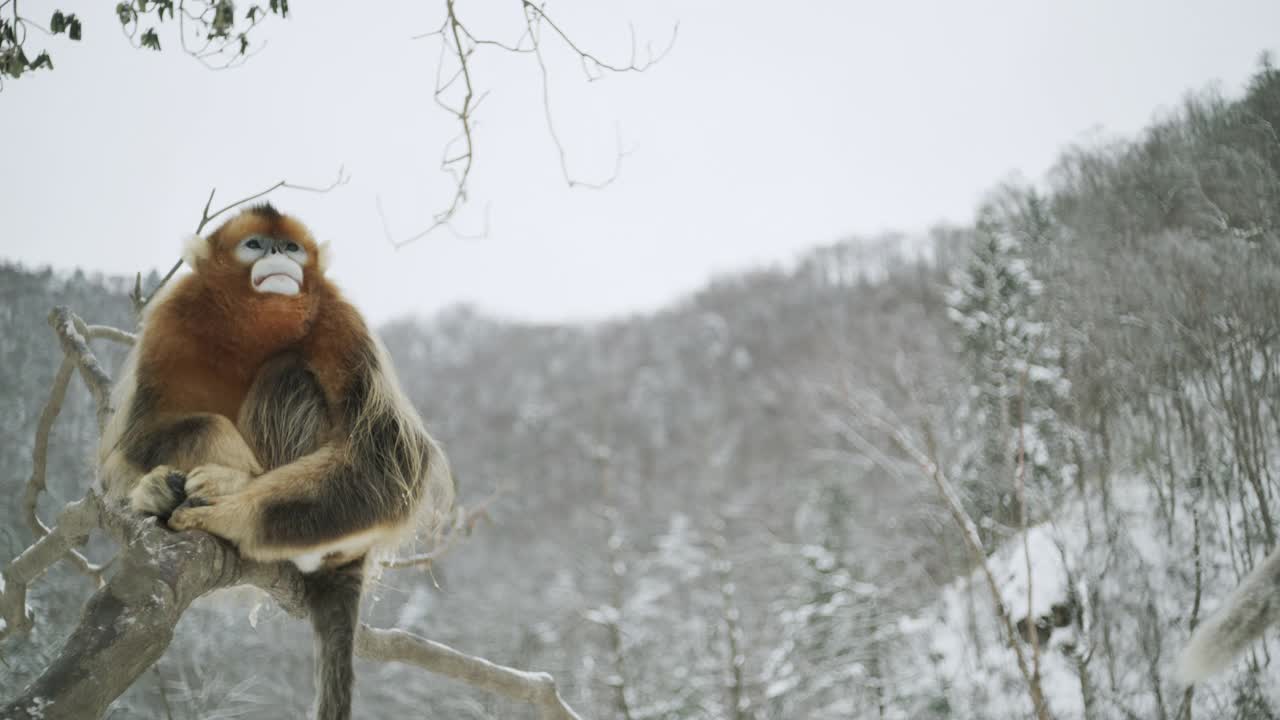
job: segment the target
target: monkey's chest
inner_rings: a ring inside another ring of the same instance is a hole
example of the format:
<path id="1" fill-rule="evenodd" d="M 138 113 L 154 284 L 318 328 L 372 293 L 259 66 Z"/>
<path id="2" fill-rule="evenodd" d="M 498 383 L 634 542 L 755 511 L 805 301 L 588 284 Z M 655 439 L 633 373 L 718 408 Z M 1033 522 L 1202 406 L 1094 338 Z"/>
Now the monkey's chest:
<path id="1" fill-rule="evenodd" d="M 198 367 L 186 367 L 184 371 L 170 376 L 166 385 L 164 410 L 183 413 L 204 412 L 221 414 L 233 422 L 237 420 L 241 406 L 249 391 L 252 378 L 237 377 L 225 371 L 221 373 Z"/>

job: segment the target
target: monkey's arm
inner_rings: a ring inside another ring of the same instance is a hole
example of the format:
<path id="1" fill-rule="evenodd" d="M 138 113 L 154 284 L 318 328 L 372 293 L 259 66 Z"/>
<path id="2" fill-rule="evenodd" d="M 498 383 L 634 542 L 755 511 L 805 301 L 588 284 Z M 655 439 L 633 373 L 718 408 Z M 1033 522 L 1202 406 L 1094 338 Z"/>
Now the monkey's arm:
<path id="1" fill-rule="evenodd" d="M 126 360 L 112 394 L 116 411 L 104 429 L 99 445 L 98 462 L 101 484 L 108 498 L 117 502 L 127 498 L 135 511 L 165 516 L 181 501 L 182 474 L 202 464 L 217 462 L 251 475 L 263 471 L 255 454 L 217 400 L 233 396 L 226 384 L 207 383 L 205 354 L 186 331 L 186 324 L 173 317 L 174 305 L 166 300 L 146 317 L 140 340 Z"/>
<path id="2" fill-rule="evenodd" d="M 145 409 L 136 405 L 128 411 L 133 416 L 127 428 L 112 440 L 104 442 L 101 470 L 104 489 L 110 499 L 121 500 L 127 497 L 133 510 L 166 517 L 182 500 L 183 473 L 209 462 L 220 462 L 247 477 L 262 471 L 253 453 L 230 420 L 221 415 L 210 413 L 176 413 L 146 414 Z"/>
<path id="3" fill-rule="evenodd" d="M 192 472 L 185 488 L 190 499 L 173 513 L 168 525 L 176 530 L 201 529 L 235 542 L 243 556 L 262 561 L 293 560 L 304 570 L 313 570 L 323 563 L 334 563 L 363 555 L 372 546 L 393 540 L 410 519 L 420 493 L 420 482 L 402 483 L 396 472 L 377 463 L 363 468 L 359 462 L 364 453 L 354 453 L 335 443 L 244 483 L 242 472 L 216 466 L 199 468 Z"/>

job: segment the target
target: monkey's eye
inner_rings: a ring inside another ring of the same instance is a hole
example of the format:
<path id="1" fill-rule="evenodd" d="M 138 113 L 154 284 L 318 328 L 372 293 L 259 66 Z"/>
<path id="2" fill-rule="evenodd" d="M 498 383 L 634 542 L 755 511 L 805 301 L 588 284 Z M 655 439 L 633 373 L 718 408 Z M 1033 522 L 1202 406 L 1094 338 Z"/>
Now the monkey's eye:
<path id="1" fill-rule="evenodd" d="M 295 252 L 300 249 L 299 245 L 293 242 L 287 243 L 286 250 L 288 252 Z"/>
<path id="2" fill-rule="evenodd" d="M 246 247 L 251 249 L 258 250 L 262 248 L 260 241 L 256 239 L 251 239 L 246 243 Z"/>

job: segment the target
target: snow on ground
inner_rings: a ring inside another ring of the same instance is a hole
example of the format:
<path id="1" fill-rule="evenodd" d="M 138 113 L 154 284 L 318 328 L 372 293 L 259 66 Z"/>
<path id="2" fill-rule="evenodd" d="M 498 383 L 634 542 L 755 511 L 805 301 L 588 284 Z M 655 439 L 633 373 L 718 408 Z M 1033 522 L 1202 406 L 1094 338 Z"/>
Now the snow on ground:
<path id="1" fill-rule="evenodd" d="M 988 559 L 1004 606 L 1028 634 L 1027 615 L 1040 622 L 1042 687 L 1053 716 L 1061 720 L 1085 717 L 1084 696 L 1092 697 L 1095 718 L 1173 716 L 1184 690 L 1174 679 L 1174 663 L 1188 636 L 1189 613 L 1194 594 L 1193 521 L 1186 509 L 1164 516 L 1152 509 L 1169 508 L 1141 478 L 1116 479 L 1106 513 L 1098 500 L 1068 502 L 1049 520 L 1007 540 Z M 890 718 L 1024 718 L 1032 716 L 1030 697 L 1012 649 L 1004 645 L 985 577 L 977 571 L 944 587 L 935 603 L 921 616 L 902 618 L 897 627 L 904 640 L 889 663 Z M 1221 601 L 1238 580 L 1215 528 L 1229 522 L 1224 518 L 1202 517 L 1204 591 L 1202 617 Z M 1195 696 L 1196 717 L 1230 716 L 1234 689 L 1242 677 L 1229 673 L 1200 688 Z M 1105 634 L 1090 626 L 1097 621 L 1092 603 L 1105 606 L 1112 620 Z M 1110 642 L 1113 653 L 1090 653 L 1090 643 Z M 1033 655 L 1029 644 L 1023 645 L 1028 660 Z M 1109 663 L 1100 657 L 1121 658 Z"/>

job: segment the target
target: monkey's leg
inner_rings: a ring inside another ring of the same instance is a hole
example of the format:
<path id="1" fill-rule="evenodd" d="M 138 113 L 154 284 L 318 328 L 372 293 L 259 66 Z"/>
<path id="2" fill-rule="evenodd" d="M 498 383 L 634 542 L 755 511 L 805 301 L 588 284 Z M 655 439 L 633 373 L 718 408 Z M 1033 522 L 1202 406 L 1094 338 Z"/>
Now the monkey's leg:
<path id="1" fill-rule="evenodd" d="M 409 519 L 412 508 L 412 492 L 373 468 L 356 467 L 342 448 L 327 446 L 316 452 L 258 477 L 239 492 L 223 496 L 191 495 L 191 501 L 175 510 L 169 524 L 173 529 L 201 529 L 235 542 L 243 556 L 260 561 L 291 560 L 306 573 L 339 559 L 361 557 L 375 545 L 393 541 Z"/>
<path id="2" fill-rule="evenodd" d="M 354 679 L 352 662 L 362 585 L 364 558 L 341 567 L 303 576 L 305 597 L 314 631 L 314 673 L 316 692 L 315 719 L 320 720 L 348 720 L 351 716 L 351 693 Z"/>

